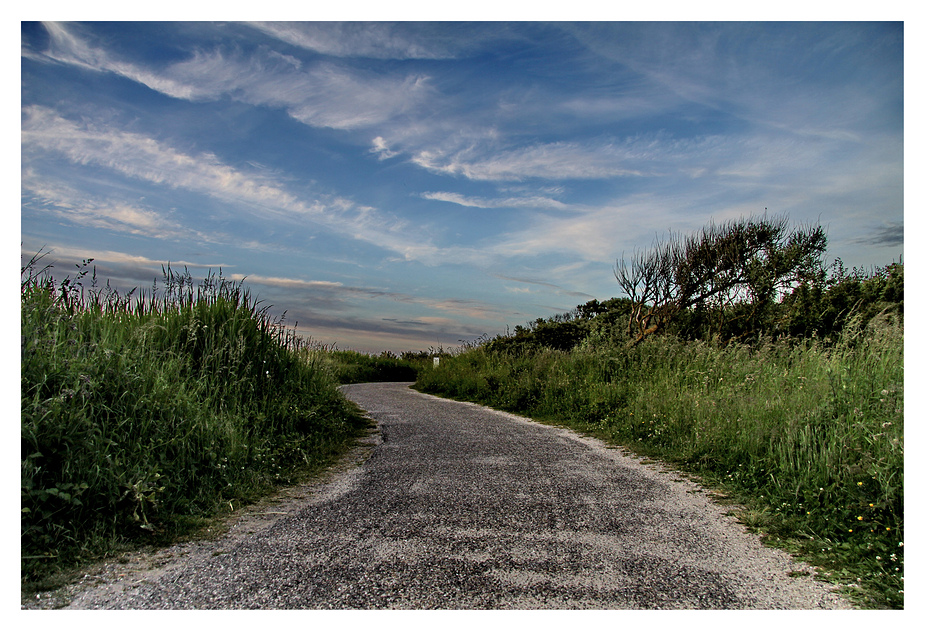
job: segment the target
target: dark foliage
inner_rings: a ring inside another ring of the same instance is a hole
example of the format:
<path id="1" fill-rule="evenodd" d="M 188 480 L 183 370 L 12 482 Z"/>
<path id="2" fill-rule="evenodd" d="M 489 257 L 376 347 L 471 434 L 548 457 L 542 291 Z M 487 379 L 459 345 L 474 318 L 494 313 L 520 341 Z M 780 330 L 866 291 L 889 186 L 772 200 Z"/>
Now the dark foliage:
<path id="1" fill-rule="evenodd" d="M 519 355 L 546 349 L 569 351 L 593 335 L 610 343 L 634 345 L 655 332 L 690 340 L 750 343 L 760 339 L 817 338 L 835 343 L 849 322 L 862 329 L 878 314 L 903 315 L 903 266 L 902 262 L 866 271 L 855 268 L 849 273 L 838 258 L 828 269 L 820 263 L 827 240 L 820 227 L 788 231 L 786 219 L 746 219 L 708 228 L 685 240 L 675 235 L 617 270 L 617 278 L 629 297 L 587 302 L 566 313 L 538 319 L 507 334 L 481 341 L 487 351 Z"/>
<path id="2" fill-rule="evenodd" d="M 836 259 L 830 273 L 819 282 L 802 284 L 782 300 L 780 307 L 781 316 L 777 330 L 790 336 L 827 338 L 832 339 L 838 336 L 852 319 L 863 327 L 881 312 L 900 315 L 904 314 L 904 267 L 902 263 L 894 263 L 884 267 L 877 267 L 868 272 L 855 268 L 850 273 L 846 271 L 841 261 Z"/>
<path id="3" fill-rule="evenodd" d="M 566 351 L 575 347 L 593 332 L 599 330 L 611 330 L 619 326 L 625 326 L 624 321 L 631 308 L 631 302 L 624 298 L 612 298 L 602 302 L 595 299 L 579 306 L 567 313 L 555 315 L 547 319 L 539 318 L 525 327 L 519 325 L 515 327 L 513 334 L 498 336 L 486 342 L 486 347 L 491 351 L 513 353 L 517 354 L 542 349 L 550 349 Z"/>
<path id="4" fill-rule="evenodd" d="M 635 338 L 631 343 L 638 343 L 651 334 L 665 332 L 679 319 L 692 318 L 701 326 L 707 326 L 714 336 L 726 341 L 757 334 L 764 325 L 778 298 L 795 287 L 819 278 L 827 239 L 822 227 L 788 230 L 787 218 L 764 217 L 731 221 L 720 225 L 712 224 L 688 238 L 671 233 L 665 241 L 656 241 L 650 249 L 635 255 L 631 262 L 620 261 L 614 271 L 618 282 L 633 304 L 629 327 Z"/>

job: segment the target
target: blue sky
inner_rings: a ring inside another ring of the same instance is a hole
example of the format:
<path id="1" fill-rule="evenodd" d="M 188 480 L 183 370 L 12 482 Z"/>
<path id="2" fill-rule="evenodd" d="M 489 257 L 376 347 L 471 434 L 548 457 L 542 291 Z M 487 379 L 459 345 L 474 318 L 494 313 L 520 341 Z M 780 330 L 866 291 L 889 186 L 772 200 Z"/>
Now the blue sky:
<path id="1" fill-rule="evenodd" d="M 210 269 L 239 280 L 314 340 L 367 352 L 421 350 L 498 333 L 586 302 L 621 295 L 613 274 L 614 262 L 669 230 L 689 233 L 707 224 L 765 212 L 787 215 L 794 224 L 820 222 L 829 234 L 828 261 L 839 257 L 849 266 L 886 265 L 903 256 L 903 24 L 883 22 L 565 23 L 513 22 L 292 23 L 130 22 L 43 24 L 21 24 L 21 243 L 26 258 L 44 246 L 61 276 L 81 259 L 94 257 L 98 275 L 119 287 L 149 289 L 166 262 L 201 278 Z"/>

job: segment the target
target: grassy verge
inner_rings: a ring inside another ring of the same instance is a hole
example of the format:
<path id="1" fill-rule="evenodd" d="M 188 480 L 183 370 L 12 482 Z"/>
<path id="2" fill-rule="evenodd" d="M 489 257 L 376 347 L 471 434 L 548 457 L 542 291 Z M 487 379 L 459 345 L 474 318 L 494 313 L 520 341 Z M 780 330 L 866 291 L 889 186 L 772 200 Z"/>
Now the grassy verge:
<path id="1" fill-rule="evenodd" d="M 305 350 L 303 342 L 261 310 L 243 287 L 212 276 L 195 286 L 188 275 L 165 270 L 164 284 L 149 295 L 120 295 L 108 288 L 86 287 L 86 269 L 58 283 L 33 262 L 22 270 L 21 295 L 21 569 L 24 588 L 38 588 L 52 574 L 130 545 L 165 542 L 196 529 L 206 519 L 315 472 L 349 448 L 366 429 L 367 421 L 338 391 L 336 377 Z"/>
<path id="2" fill-rule="evenodd" d="M 429 355 L 425 353 L 410 354 L 406 352 L 401 358 L 387 351 L 377 355 L 371 355 L 349 350 L 342 350 L 318 348 L 304 350 L 304 355 L 307 361 L 320 363 L 341 384 L 361 383 L 365 382 L 414 381 L 425 363 L 431 360 Z"/>
<path id="3" fill-rule="evenodd" d="M 492 352 L 481 346 L 444 359 L 439 366 L 422 369 L 416 387 L 422 391 L 473 401 L 567 426 L 673 464 L 702 478 L 707 485 L 720 489 L 746 508 L 739 516 L 748 525 L 764 533 L 767 542 L 789 548 L 822 569 L 819 576 L 840 583 L 862 607 L 903 608 L 903 335 L 901 319 L 880 317 L 865 326 L 847 330 L 833 347 L 814 341 L 788 341 L 747 346 L 719 346 L 666 338 L 654 339 L 631 349 L 590 338 L 573 351 Z"/>

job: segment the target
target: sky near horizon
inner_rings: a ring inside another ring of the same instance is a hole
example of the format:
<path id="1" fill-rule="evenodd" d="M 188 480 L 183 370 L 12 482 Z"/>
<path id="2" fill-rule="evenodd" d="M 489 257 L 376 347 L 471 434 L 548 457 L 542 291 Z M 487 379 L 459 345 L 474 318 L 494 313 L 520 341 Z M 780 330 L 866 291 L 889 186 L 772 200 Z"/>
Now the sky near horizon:
<path id="1" fill-rule="evenodd" d="M 21 253 L 26 259 L 43 248 L 57 278 L 92 257 L 99 277 L 123 289 L 149 289 L 167 263 L 200 279 L 211 269 L 245 285 L 304 335 L 337 348 L 374 352 L 450 347 L 621 293 L 612 272 L 615 262 L 669 231 L 690 233 L 709 223 L 765 213 L 788 216 L 793 225 L 821 223 L 829 235 L 828 262 L 840 257 L 849 268 L 888 264 L 903 257 L 903 23 L 892 22 L 582 22 L 398 22 L 305 23 L 121 22 L 21 24 Z"/>

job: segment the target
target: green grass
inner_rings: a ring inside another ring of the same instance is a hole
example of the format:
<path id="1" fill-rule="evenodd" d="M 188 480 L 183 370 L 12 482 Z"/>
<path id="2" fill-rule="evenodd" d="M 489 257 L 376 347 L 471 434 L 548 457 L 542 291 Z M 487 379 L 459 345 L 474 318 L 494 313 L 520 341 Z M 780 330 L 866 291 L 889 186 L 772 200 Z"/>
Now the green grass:
<path id="1" fill-rule="evenodd" d="M 427 361 L 432 361 L 426 353 L 405 353 L 401 358 L 387 351 L 377 355 L 366 354 L 350 350 L 316 347 L 303 351 L 306 359 L 323 365 L 339 383 L 346 384 L 368 382 L 415 381 L 418 373 Z"/>
<path id="2" fill-rule="evenodd" d="M 196 286 L 188 275 L 165 270 L 163 285 L 146 295 L 123 295 L 88 283 L 86 268 L 58 283 L 34 261 L 22 269 L 21 300 L 22 573 L 24 584 L 37 585 L 53 572 L 92 560 L 128 545 L 165 542 L 197 528 L 204 520 L 319 470 L 351 446 L 367 425 L 360 412 L 337 392 L 338 383 L 416 379 L 419 390 L 487 404 L 571 427 L 689 470 L 742 505 L 741 520 L 765 534 L 765 540 L 797 552 L 821 568 L 821 575 L 843 585 L 863 607 L 902 608 L 903 604 L 903 333 L 901 317 L 884 315 L 842 331 L 836 344 L 807 340 L 724 347 L 663 337 L 627 349 L 619 338 L 597 330 L 571 351 L 537 349 L 490 352 L 484 343 L 454 355 L 443 353 L 436 368 L 429 353 L 370 356 L 306 343 L 268 315 L 242 286 L 211 275 Z"/>
<path id="3" fill-rule="evenodd" d="M 821 568 L 820 576 L 841 583 L 862 607 L 903 608 L 903 332 L 900 318 L 882 316 L 863 328 L 851 326 L 834 346 L 812 340 L 723 347 L 662 337 L 629 349 L 604 337 L 590 338 L 572 351 L 541 350 L 517 353 L 493 353 L 480 346 L 444 359 L 438 367 L 424 367 L 415 386 L 423 391 L 481 403 L 567 426 L 675 465 L 700 477 L 705 483 L 728 494 L 744 507 L 740 519 L 764 533 L 766 541 L 789 548 Z"/>
<path id="4" fill-rule="evenodd" d="M 243 287 L 211 275 L 196 286 L 188 275 L 165 270 L 164 284 L 147 295 L 121 295 L 107 288 L 87 287 L 86 269 L 58 283 L 33 261 L 22 270 L 21 295 L 21 568 L 24 583 L 40 581 L 54 572 L 98 558 L 127 544 L 164 542 L 190 531 L 207 519 L 320 469 L 346 450 L 365 431 L 368 422 L 338 391 L 336 377 L 307 351 L 307 344 L 260 308 Z"/>

